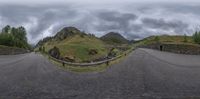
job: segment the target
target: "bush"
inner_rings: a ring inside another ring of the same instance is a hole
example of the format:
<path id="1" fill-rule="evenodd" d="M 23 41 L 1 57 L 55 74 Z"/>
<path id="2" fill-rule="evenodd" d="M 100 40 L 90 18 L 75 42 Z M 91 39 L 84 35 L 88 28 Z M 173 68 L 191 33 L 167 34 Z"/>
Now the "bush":
<path id="1" fill-rule="evenodd" d="M 115 57 L 119 54 L 119 50 L 115 48 L 113 48 L 109 51 L 108 56 L 109 57 Z"/>
<path id="2" fill-rule="evenodd" d="M 84 32 L 83 34 L 82 32 L 80 35 L 81 38 L 84 38 L 85 36 Z"/>
<path id="3" fill-rule="evenodd" d="M 157 35 L 154 39 L 155 42 L 159 43 L 160 41 L 159 35 L 158 37 Z"/>
<path id="4" fill-rule="evenodd" d="M 42 47 L 39 47 L 39 51 L 42 52 Z"/>
<path id="5" fill-rule="evenodd" d="M 195 32 L 193 35 L 193 39 L 195 43 L 200 44 L 200 32 Z"/>
<path id="6" fill-rule="evenodd" d="M 6 33 L 2 33 L 1 35 L 0 33 L 0 45 L 12 46 L 17 42 L 14 41 L 14 37 L 11 35 Z"/>

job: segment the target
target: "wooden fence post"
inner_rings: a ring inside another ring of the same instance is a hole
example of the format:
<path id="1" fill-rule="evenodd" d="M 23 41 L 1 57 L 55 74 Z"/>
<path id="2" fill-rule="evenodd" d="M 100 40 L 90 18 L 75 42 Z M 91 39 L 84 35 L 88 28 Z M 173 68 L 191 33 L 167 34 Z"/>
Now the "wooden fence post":
<path id="1" fill-rule="evenodd" d="M 107 61 L 106 63 L 107 67 L 109 65 L 109 61 Z"/>
<path id="2" fill-rule="evenodd" d="M 63 64 L 62 62 L 64 68 L 65 64 L 63 61 Z"/>

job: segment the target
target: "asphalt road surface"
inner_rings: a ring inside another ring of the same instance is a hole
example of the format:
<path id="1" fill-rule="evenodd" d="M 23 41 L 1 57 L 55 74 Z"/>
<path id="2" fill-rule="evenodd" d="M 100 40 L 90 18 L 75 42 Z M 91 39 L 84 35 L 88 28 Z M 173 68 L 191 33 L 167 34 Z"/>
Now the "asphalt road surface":
<path id="1" fill-rule="evenodd" d="M 79 74 L 66 71 L 60 69 L 56 66 L 51 63 L 45 58 L 41 55 L 32 53 L 28 54 L 21 55 L 7 56 L 0 56 L 0 99 L 163 99 L 186 99 L 194 97 L 200 98 L 200 56 L 188 55 L 182 55 L 156 51 L 147 49 L 138 49 L 129 55 L 121 62 L 112 66 L 103 72 L 97 73 L 85 73 Z"/>

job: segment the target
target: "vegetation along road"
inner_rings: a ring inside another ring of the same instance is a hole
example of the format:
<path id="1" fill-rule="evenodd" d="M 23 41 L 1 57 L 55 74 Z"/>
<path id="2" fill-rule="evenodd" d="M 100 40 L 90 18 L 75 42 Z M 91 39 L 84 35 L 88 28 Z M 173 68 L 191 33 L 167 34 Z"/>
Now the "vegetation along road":
<path id="1" fill-rule="evenodd" d="M 76 73 L 60 69 L 56 66 L 51 63 L 45 58 L 39 54 L 32 53 L 20 55 L 0 56 L 0 99 L 67 99 L 141 99 L 170 98 L 179 98 L 200 97 L 200 64 L 200 56 L 196 56 L 175 54 L 147 49 L 137 49 L 129 55 L 121 62 L 110 67 L 103 72 L 83 73 Z"/>

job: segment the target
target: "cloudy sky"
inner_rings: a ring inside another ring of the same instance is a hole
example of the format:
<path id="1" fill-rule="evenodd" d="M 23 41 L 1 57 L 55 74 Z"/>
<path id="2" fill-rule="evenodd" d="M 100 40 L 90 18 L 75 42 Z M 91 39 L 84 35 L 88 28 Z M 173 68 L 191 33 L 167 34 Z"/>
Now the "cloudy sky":
<path id="1" fill-rule="evenodd" d="M 192 35 L 193 31 L 197 29 L 200 24 L 200 2 L 197 0 L 139 0 L 88 0 L 25 0 L 0 0 L 0 29 L 6 25 L 17 26 L 23 26 L 27 29 L 29 42 L 33 44 L 37 43 L 37 41 L 47 36 L 53 36 L 58 31 L 64 27 L 71 26 L 77 27 L 82 31 L 84 31 L 88 33 L 92 33 L 99 37 L 107 33 L 112 31 L 121 33 L 124 36 L 129 39 L 140 39 L 152 35 L 160 35 L 164 34 L 175 35 Z"/>

